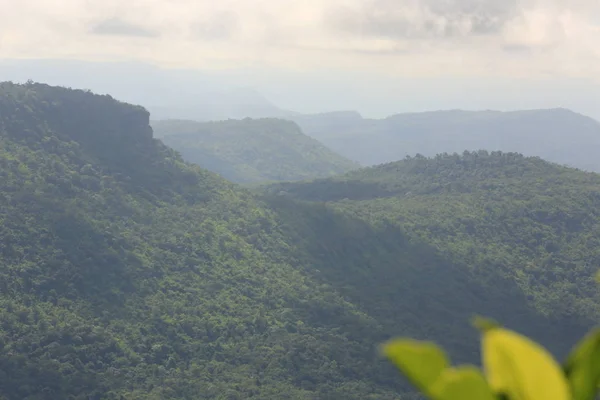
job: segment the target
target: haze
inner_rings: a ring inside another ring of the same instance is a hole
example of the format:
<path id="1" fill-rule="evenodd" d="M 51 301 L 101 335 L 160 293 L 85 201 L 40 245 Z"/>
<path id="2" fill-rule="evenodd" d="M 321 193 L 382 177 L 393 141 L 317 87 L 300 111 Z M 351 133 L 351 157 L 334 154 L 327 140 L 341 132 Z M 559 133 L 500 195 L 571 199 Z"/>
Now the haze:
<path id="1" fill-rule="evenodd" d="M 380 117 L 399 112 L 445 109 L 500 110 L 565 107 L 600 119 L 600 108 L 597 104 L 600 54 L 597 44 L 600 39 L 599 2 L 591 0 L 570 1 L 498 0 L 393 0 L 314 1 L 268 0 L 218 2 L 182 0 L 115 1 L 39 0 L 0 0 L 0 79 L 17 81 L 32 80 L 75 87 L 84 87 L 158 110 L 195 108 L 216 97 L 214 93 L 228 92 L 239 102 L 247 95 L 255 103 L 264 97 L 279 108 L 305 113 L 339 110 L 356 110 L 369 117 Z"/>
<path id="2" fill-rule="evenodd" d="M 600 387 L 600 101 L 600 0 L 0 0 L 0 399 L 308 400 L 401 400 L 427 398 L 439 400 L 594 400 Z"/>

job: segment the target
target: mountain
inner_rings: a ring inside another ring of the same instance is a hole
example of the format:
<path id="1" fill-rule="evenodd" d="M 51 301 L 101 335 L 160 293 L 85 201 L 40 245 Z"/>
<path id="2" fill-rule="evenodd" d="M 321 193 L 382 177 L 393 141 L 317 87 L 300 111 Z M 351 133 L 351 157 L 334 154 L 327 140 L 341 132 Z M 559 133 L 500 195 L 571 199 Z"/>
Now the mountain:
<path id="1" fill-rule="evenodd" d="M 279 217 L 251 194 L 208 172 L 183 162 L 176 153 L 153 138 L 147 110 L 115 101 L 110 97 L 38 84 L 14 85 L 6 82 L 0 86 L 0 220 L 0 322 L 0 396 L 9 399 L 99 399 L 332 398 L 377 398 L 397 399 L 400 386 L 386 363 L 373 357 L 375 344 L 386 336 L 375 320 L 310 273 L 311 265 L 297 256 L 293 241 L 279 229 Z"/>
<path id="2" fill-rule="evenodd" d="M 459 154 L 442 154 L 432 158 L 420 156 L 348 173 L 344 176 L 310 182 L 274 184 L 267 189 L 274 193 L 284 193 L 287 197 L 318 203 L 325 202 L 334 209 L 341 210 L 371 223 L 402 227 L 407 233 L 419 238 L 453 261 L 467 265 L 476 273 L 494 270 L 515 283 L 538 311 L 546 315 L 555 315 L 564 321 L 577 319 L 596 321 L 600 319 L 600 293 L 592 277 L 600 264 L 600 175 L 567 168 L 535 158 L 513 153 L 478 151 Z"/>
<path id="3" fill-rule="evenodd" d="M 377 345 L 395 334 L 435 340 L 447 348 L 454 362 L 478 361 L 477 332 L 467 324 L 473 313 L 487 315 L 539 340 L 560 357 L 596 319 L 597 295 L 589 276 L 597 262 L 597 176 L 503 155 L 474 169 L 463 157 L 453 161 L 412 160 L 405 165 L 406 183 L 396 183 L 396 167 L 360 170 L 342 178 L 322 180 L 322 196 L 349 200 L 330 204 L 292 199 L 293 193 L 316 183 L 288 184 L 289 194 L 246 190 L 210 172 L 183 161 L 178 154 L 153 137 L 147 110 L 89 92 L 31 83 L 20 85 L 1 83 L 0 94 L 0 397 L 7 399 L 379 399 L 403 399 L 412 389 L 387 362 L 376 356 Z M 356 193 L 367 201 L 361 209 Z M 377 203 L 375 196 L 392 202 Z"/>
<path id="4" fill-rule="evenodd" d="M 421 154 L 425 156 L 434 156 L 440 153 L 461 153 L 465 150 L 475 151 L 481 149 L 493 151 L 516 152 L 531 156 L 538 156 L 549 161 L 591 171 L 600 172 L 600 159 L 596 150 L 600 145 L 600 123 L 590 118 L 565 109 L 547 109 L 509 112 L 489 111 L 472 112 L 458 110 L 403 114 L 399 114 L 380 120 L 358 119 L 357 115 L 345 113 L 343 118 L 335 118 L 330 114 L 293 117 L 305 133 L 315 138 L 342 155 L 366 165 L 373 165 L 395 161 L 407 155 Z"/>
<path id="5" fill-rule="evenodd" d="M 176 120 L 156 121 L 152 123 L 155 134 L 167 145 L 180 152 L 185 160 L 217 173 L 229 180 L 240 183 L 249 183 L 271 181 L 291 181 L 332 176 L 356 169 L 359 165 L 336 154 L 317 141 L 303 134 L 295 123 L 277 119 L 244 119 L 205 123 Z"/>
<path id="6" fill-rule="evenodd" d="M 321 140 L 345 134 L 347 131 L 352 130 L 363 125 L 365 121 L 361 114 L 355 111 L 337 111 L 317 114 L 304 114 L 287 117 L 302 127 L 302 129 L 316 136 Z"/>

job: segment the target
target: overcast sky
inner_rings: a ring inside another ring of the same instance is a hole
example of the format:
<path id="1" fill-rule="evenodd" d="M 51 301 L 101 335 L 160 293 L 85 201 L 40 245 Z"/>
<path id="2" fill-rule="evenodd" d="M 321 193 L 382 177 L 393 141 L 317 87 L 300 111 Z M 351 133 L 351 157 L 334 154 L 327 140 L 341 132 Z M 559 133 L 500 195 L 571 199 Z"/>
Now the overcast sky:
<path id="1" fill-rule="evenodd" d="M 0 55 L 1 59 L 40 58 L 143 62 L 160 67 L 205 71 L 246 71 L 248 85 L 255 86 L 273 100 L 295 108 L 359 108 L 373 110 L 387 104 L 388 108 L 411 108 L 404 92 L 401 99 L 397 91 L 417 91 L 412 108 L 512 108 L 519 108 L 517 95 L 520 89 L 522 106 L 570 106 L 600 118 L 600 107 L 596 106 L 600 81 L 600 0 L 204 0 L 0 0 Z M 314 96 L 319 87 L 324 88 L 321 98 L 308 105 L 306 96 Z M 475 99 L 466 100 L 464 90 L 479 92 Z M 365 91 L 362 101 L 356 90 Z M 354 86 L 354 97 L 347 97 Z"/>

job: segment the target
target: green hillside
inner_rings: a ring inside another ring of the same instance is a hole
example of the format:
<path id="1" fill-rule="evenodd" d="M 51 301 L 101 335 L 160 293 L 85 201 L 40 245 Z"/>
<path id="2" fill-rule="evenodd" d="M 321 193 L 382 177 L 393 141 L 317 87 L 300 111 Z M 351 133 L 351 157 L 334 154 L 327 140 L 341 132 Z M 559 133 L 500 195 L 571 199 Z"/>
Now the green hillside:
<path id="1" fill-rule="evenodd" d="M 527 286 L 512 277 L 520 268 L 499 257 L 494 264 L 476 264 L 451 246 L 442 246 L 440 223 L 455 224 L 454 218 L 438 216 L 404 221 L 403 206 L 379 211 L 376 201 L 362 211 L 350 200 L 342 207 L 296 201 L 282 195 L 254 194 L 184 161 L 173 151 L 152 137 L 148 113 L 142 108 L 120 103 L 108 96 L 32 83 L 24 85 L 1 83 L 0 96 L 0 398 L 7 399 L 357 399 L 397 399 L 413 389 L 375 352 L 378 344 L 392 336 L 403 335 L 433 339 L 445 346 L 456 361 L 478 362 L 478 347 L 467 319 L 474 313 L 485 314 L 538 339 L 561 356 L 594 320 L 596 292 L 583 285 L 576 294 L 572 285 L 584 281 L 592 266 L 580 266 L 576 273 L 563 276 L 557 265 L 535 285 Z M 567 240 L 580 210 L 594 217 L 593 200 L 588 194 L 596 176 L 568 172 L 571 189 L 579 191 L 582 199 L 567 206 L 557 202 L 556 213 L 543 217 L 563 221 Z M 574 236 L 588 235 L 588 242 L 572 249 L 594 263 L 594 226 L 582 221 Z M 571 293 L 573 314 L 539 307 L 553 290 L 560 299 Z M 550 167 L 541 162 L 540 182 L 562 193 Z M 369 169 L 351 175 L 360 185 L 381 185 Z M 493 255 L 527 257 L 520 247 L 512 256 L 501 242 Z M 527 225 L 515 222 L 529 242 L 538 238 L 537 225 L 527 234 Z M 507 212 L 524 200 L 507 198 L 499 188 Z M 521 161 L 517 157 L 500 171 L 519 170 Z M 458 225 L 452 228 L 465 243 L 471 240 Z M 534 262 L 542 250 L 527 242 Z M 481 235 L 483 239 L 504 238 L 501 232 Z M 333 195 L 342 181 L 330 181 Z M 387 193 L 399 193 L 394 182 Z M 578 311 L 588 301 L 587 315 Z M 381 174 L 385 182 L 392 182 L 388 173 Z"/>
<path id="2" fill-rule="evenodd" d="M 1 143 L 0 231 L 1 295 L 0 394 L 9 399 L 104 398 L 160 399 L 179 398 L 308 398 L 374 393 L 394 398 L 397 385 L 378 372 L 386 364 L 374 362 L 372 345 L 378 332 L 372 319 L 336 294 L 324 289 L 292 265 L 290 245 L 278 230 L 275 216 L 251 196 L 215 175 L 183 163 L 176 154 L 152 138 L 146 111 L 103 96 L 34 84 L 25 86 L 4 84 L 0 87 Z M 369 336 L 347 338 L 348 323 L 361 327 Z"/>
<path id="3" fill-rule="evenodd" d="M 248 119 L 201 123 L 193 121 L 169 120 L 152 122 L 155 134 L 167 145 L 180 152 L 184 159 L 221 175 L 231 181 L 239 183 L 249 183 L 271 181 L 290 181 L 326 177 L 346 172 L 359 167 L 359 165 L 334 153 L 317 141 L 303 134 L 295 123 L 276 119 Z"/>
<path id="4" fill-rule="evenodd" d="M 304 183 L 274 185 L 268 189 L 273 192 L 283 192 L 288 197 L 327 203 L 332 209 L 340 209 L 372 224 L 387 224 L 404 229 L 407 233 L 430 244 L 449 259 L 467 265 L 474 273 L 496 271 L 519 286 L 538 311 L 568 320 L 600 320 L 599 292 L 592 277 L 600 265 L 600 175 L 578 171 L 546 162 L 538 158 L 527 158 L 519 154 L 480 151 L 426 158 L 422 156 L 364 169 L 331 179 Z"/>

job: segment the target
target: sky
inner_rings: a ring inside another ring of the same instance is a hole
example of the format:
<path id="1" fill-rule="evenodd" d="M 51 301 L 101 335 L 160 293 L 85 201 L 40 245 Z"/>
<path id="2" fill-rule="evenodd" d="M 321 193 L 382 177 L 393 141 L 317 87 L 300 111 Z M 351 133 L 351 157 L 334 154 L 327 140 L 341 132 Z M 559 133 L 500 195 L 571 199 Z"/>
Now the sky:
<path id="1" fill-rule="evenodd" d="M 0 60 L 33 59 L 71 60 L 124 63 L 219 78 L 232 84 L 255 88 L 279 106 L 304 112 L 355 109 L 370 115 L 443 108 L 496 109 L 537 108 L 563 106 L 600 118 L 600 108 L 595 100 L 600 94 L 600 0 L 220 0 L 0 0 Z"/>

